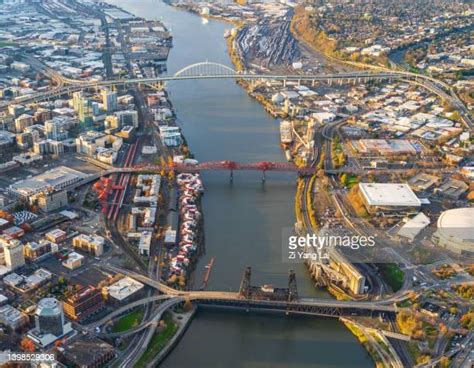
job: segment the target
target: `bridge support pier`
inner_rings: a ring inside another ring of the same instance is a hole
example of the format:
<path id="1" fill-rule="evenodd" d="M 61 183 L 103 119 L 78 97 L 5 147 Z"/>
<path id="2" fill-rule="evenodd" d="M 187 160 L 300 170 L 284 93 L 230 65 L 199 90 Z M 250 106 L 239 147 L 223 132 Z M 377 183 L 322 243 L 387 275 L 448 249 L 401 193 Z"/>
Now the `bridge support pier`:
<path id="1" fill-rule="evenodd" d="M 233 175 L 233 170 L 231 170 L 230 173 L 230 181 L 232 184 L 234 176 Z"/>
<path id="2" fill-rule="evenodd" d="M 292 270 L 289 271 L 289 275 L 288 296 L 288 301 L 291 302 L 296 301 L 298 298 L 298 293 L 297 289 L 296 276 L 294 271 Z"/>
<path id="3" fill-rule="evenodd" d="M 266 179 L 266 174 L 265 170 L 263 171 L 262 172 L 262 183 L 265 183 Z"/>
<path id="4" fill-rule="evenodd" d="M 239 295 L 247 299 L 250 297 L 250 287 L 251 277 L 251 267 L 247 267 L 244 272 L 241 282 L 239 290 Z"/>

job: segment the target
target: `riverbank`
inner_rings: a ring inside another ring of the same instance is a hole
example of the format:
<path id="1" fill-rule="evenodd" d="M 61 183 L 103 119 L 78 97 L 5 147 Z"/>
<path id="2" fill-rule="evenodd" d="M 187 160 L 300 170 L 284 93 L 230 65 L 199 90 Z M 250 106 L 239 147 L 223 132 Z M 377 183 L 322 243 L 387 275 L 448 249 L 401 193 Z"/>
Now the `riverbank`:
<path id="1" fill-rule="evenodd" d="M 147 349 L 134 365 L 134 368 L 143 368 L 153 366 L 154 358 L 161 353 L 175 337 L 178 330 L 178 325 L 167 311 L 164 315 L 153 336 L 151 339 Z"/>
<path id="2" fill-rule="evenodd" d="M 169 1 L 163 1 L 168 5 L 191 13 L 202 18 L 210 20 L 223 21 L 232 25 L 237 28 L 243 27 L 244 23 L 240 21 L 234 19 L 230 19 L 226 17 L 222 17 L 218 15 L 214 15 L 209 13 L 203 12 L 199 10 L 201 8 L 197 8 L 191 4 L 174 3 Z"/>
<path id="3" fill-rule="evenodd" d="M 158 353 L 146 366 L 148 368 L 157 367 L 163 361 L 179 342 L 182 337 L 191 323 L 197 309 L 198 308 L 194 307 L 190 311 L 174 315 L 174 320 L 178 327 L 173 331 L 173 335 L 167 340 L 165 345 L 160 349 Z"/>
<path id="4" fill-rule="evenodd" d="M 297 274 L 298 292 L 304 297 L 328 297 L 327 294 L 315 289 L 304 264 L 289 265 L 281 261 L 281 229 L 292 227 L 295 221 L 293 209 L 296 177 L 290 173 L 268 173 L 266 183 L 262 186 L 260 173 L 235 171 L 233 184 L 229 182 L 229 173 L 203 172 L 202 178 L 207 191 L 202 198 L 202 207 L 205 214 L 206 253 L 199 259 L 195 274 L 198 281 L 202 279 L 210 259 L 215 258 L 208 290 L 238 290 L 243 270 L 248 266 L 252 267 L 252 285 L 269 284 L 282 287 L 288 283 L 288 269 L 293 268 Z M 181 367 L 191 364 L 196 368 L 219 365 L 234 368 L 244 365 L 275 366 L 289 368 L 335 364 L 339 366 L 366 367 L 373 365 L 365 351 L 347 329 L 336 320 L 229 313 L 201 310 L 196 315 L 186 333 L 162 363 L 162 367 Z M 169 82 L 167 87 L 178 117 L 178 123 L 195 157 L 201 162 L 227 160 L 246 163 L 264 161 L 279 162 L 286 160 L 279 146 L 279 124 L 263 110 L 261 105 L 232 80 L 226 79 Z M 199 17 L 152 0 L 110 0 L 140 17 L 162 19 L 173 34 L 174 46 L 168 59 L 168 73 L 171 75 L 187 66 L 207 60 L 231 66 L 224 34 L 230 27 L 224 23 L 211 20 L 204 22 Z M 342 346 L 347 353 L 342 356 L 336 353 Z"/>

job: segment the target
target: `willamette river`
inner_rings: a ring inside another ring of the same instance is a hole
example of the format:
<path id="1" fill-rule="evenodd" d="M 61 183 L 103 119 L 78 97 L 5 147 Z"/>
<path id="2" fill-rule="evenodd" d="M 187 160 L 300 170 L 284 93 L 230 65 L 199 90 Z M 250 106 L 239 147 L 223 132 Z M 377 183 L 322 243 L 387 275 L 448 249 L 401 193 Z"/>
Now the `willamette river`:
<path id="1" fill-rule="evenodd" d="M 203 200 L 206 254 L 201 258 L 196 270 L 196 288 L 200 285 L 205 266 L 211 257 L 216 257 L 208 286 L 209 290 L 237 290 L 245 266 L 253 266 L 252 285 L 270 283 L 275 286 L 286 287 L 289 268 L 296 269 L 299 294 L 327 297 L 327 294 L 317 291 L 303 265 L 292 265 L 282 262 L 282 229 L 292 227 L 295 221 L 294 211 L 295 175 L 267 173 L 267 182 L 262 186 L 260 173 L 235 172 L 232 185 L 228 173 L 207 173 L 203 175 L 206 190 Z M 373 366 L 372 360 L 350 332 L 336 320 L 320 318 L 304 318 L 207 311 L 199 311 L 180 343 L 163 363 L 163 367 L 277 367 L 362 367 Z M 210 81 L 182 81 L 169 83 L 168 89 L 182 128 L 191 150 L 199 161 L 232 160 L 242 162 L 267 161 L 281 161 L 285 159 L 279 145 L 279 124 L 261 106 L 247 95 L 245 91 L 231 80 L 214 80 Z M 171 7 L 157 0 L 109 0 L 114 4 L 141 17 L 162 20 L 172 33 L 174 46 L 168 60 L 168 73 L 173 73 L 187 65 L 207 60 L 231 66 L 223 33 L 230 25 L 215 21 L 205 24 L 200 17 Z"/>

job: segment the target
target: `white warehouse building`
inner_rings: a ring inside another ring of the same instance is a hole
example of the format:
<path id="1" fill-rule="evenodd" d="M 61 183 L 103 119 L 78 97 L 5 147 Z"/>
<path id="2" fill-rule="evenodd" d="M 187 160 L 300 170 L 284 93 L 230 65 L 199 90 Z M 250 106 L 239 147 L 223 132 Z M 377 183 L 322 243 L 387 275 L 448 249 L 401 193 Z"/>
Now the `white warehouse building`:
<path id="1" fill-rule="evenodd" d="M 360 183 L 359 186 L 361 196 L 369 213 L 374 214 L 387 214 L 400 216 L 404 216 L 407 214 L 419 212 L 421 205 L 421 201 L 412 190 L 408 184 L 400 183 Z"/>

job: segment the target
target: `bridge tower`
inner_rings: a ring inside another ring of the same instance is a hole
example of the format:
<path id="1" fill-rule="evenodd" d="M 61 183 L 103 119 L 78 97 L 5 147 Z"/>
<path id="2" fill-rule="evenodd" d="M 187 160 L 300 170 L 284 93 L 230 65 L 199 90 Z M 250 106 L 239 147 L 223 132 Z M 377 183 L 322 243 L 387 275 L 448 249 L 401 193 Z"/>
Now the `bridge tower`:
<path id="1" fill-rule="evenodd" d="M 295 274 L 294 270 L 290 270 L 289 273 L 289 277 L 288 296 L 288 301 L 290 302 L 295 301 L 298 299 L 298 295 L 296 278 L 296 274 Z"/>
<path id="2" fill-rule="evenodd" d="M 251 283 L 250 285 L 251 275 L 251 267 L 247 267 L 244 272 L 241 283 L 239 291 L 239 295 L 244 297 L 247 299 L 251 298 L 250 297 Z"/>

